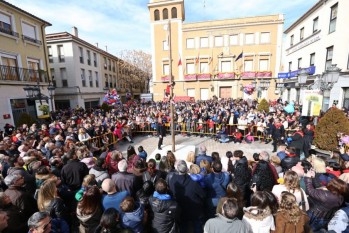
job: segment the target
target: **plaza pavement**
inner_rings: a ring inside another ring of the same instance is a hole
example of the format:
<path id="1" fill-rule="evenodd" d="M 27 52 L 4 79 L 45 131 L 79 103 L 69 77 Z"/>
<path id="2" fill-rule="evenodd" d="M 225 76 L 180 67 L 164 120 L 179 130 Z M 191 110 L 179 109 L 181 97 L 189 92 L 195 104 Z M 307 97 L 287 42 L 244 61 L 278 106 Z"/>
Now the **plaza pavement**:
<path id="1" fill-rule="evenodd" d="M 184 136 L 180 135 L 175 135 L 176 146 L 176 150 L 175 155 L 178 161 L 180 159 L 185 159 L 189 151 L 193 151 L 195 149 L 196 154 L 198 153 L 198 149 L 201 144 L 205 145 L 207 149 L 207 153 L 209 156 L 213 152 L 218 152 L 220 156 L 225 155 L 226 151 L 242 150 L 247 158 L 252 160 L 253 153 L 258 153 L 264 150 L 272 154 L 272 147 L 271 143 L 267 144 L 263 142 L 256 141 L 249 144 L 245 144 L 243 143 L 239 144 L 235 144 L 232 142 L 226 143 L 222 143 L 215 141 L 209 137 Z M 154 136 L 145 136 L 139 135 L 133 138 L 134 143 L 130 143 L 126 141 L 120 141 L 117 146 L 117 150 L 121 151 L 125 155 L 129 145 L 133 145 L 137 151 L 138 146 L 142 145 L 144 149 L 148 154 L 147 159 L 153 158 L 157 152 L 162 155 L 166 155 L 167 151 L 172 149 L 171 135 L 167 135 L 164 139 L 163 143 L 162 150 L 157 150 L 158 137 Z"/>

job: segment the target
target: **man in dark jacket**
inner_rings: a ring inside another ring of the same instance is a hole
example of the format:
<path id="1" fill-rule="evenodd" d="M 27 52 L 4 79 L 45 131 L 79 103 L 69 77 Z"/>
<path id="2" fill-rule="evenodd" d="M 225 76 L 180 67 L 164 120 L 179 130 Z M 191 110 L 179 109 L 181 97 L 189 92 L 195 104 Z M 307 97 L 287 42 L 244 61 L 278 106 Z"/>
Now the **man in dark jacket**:
<path id="1" fill-rule="evenodd" d="M 7 175 L 4 181 L 8 188 L 4 193 L 11 199 L 11 203 L 19 208 L 22 212 L 25 218 L 26 219 L 28 219 L 36 210 L 37 212 L 37 206 L 36 202 L 34 198 L 31 194 L 27 193 L 23 187 L 25 185 L 24 178 L 23 176 L 17 173 L 14 173 Z"/>
<path id="2" fill-rule="evenodd" d="M 304 143 L 304 133 L 300 126 L 296 127 L 296 131 L 286 139 L 289 141 L 289 146 L 295 148 L 296 155 L 300 156 L 303 151 Z"/>
<path id="3" fill-rule="evenodd" d="M 5 194 L 4 192 L 0 192 L 0 209 L 5 212 L 6 212 L 8 219 L 8 226 L 5 232 L 28 233 L 28 228 L 26 222 L 27 219 L 25 217 L 21 210 L 16 206 L 12 204 L 10 197 Z"/>
<path id="4" fill-rule="evenodd" d="M 202 233 L 202 226 L 204 222 L 204 211 L 205 193 L 201 186 L 197 182 L 193 181 L 187 173 L 188 169 L 185 161 L 179 161 L 177 166 L 178 174 L 173 174 L 169 181 L 169 186 L 174 198 L 182 209 L 181 220 L 181 226 L 180 224 L 181 233 L 187 233 L 191 227 L 194 229 L 194 233 Z"/>
<path id="5" fill-rule="evenodd" d="M 215 217 L 216 211 L 217 206 L 220 198 L 226 196 L 226 188 L 230 181 L 230 177 L 228 173 L 222 172 L 222 165 L 220 161 L 214 161 L 213 160 L 212 165 L 213 172 L 205 176 L 204 180 L 207 193 L 207 208 L 206 206 L 207 214 L 207 218 L 211 218 Z"/>
<path id="6" fill-rule="evenodd" d="M 300 160 L 299 156 L 295 154 L 296 149 L 293 147 L 288 146 L 286 149 L 286 156 L 285 158 L 281 160 L 281 165 L 283 172 L 287 172 L 285 171 L 289 170 L 299 162 Z"/>
<path id="7" fill-rule="evenodd" d="M 77 156 L 75 152 L 75 149 L 71 149 L 67 154 L 66 157 L 68 160 L 67 164 L 63 166 L 62 170 L 61 171 L 61 177 L 62 183 L 68 186 L 68 187 L 72 192 L 77 191 L 80 189 L 84 177 L 89 174 L 89 172 L 88 168 L 85 163 L 80 162 L 77 158 Z"/>
<path id="8" fill-rule="evenodd" d="M 118 192 L 126 191 L 133 197 L 135 197 L 135 194 L 137 190 L 135 190 L 135 186 L 136 178 L 134 174 L 130 173 L 127 172 L 127 162 L 124 158 L 123 160 L 120 160 L 118 164 L 118 168 L 119 172 L 113 174 L 111 178 L 114 182 L 116 186 L 116 190 L 120 191 Z"/>
<path id="9" fill-rule="evenodd" d="M 284 139 L 285 130 L 283 124 L 281 123 L 279 118 L 277 118 L 274 120 L 274 124 L 272 124 L 270 131 L 272 139 L 273 139 L 273 152 L 275 152 L 277 151 L 277 147 L 279 143 L 283 141 Z"/>
<path id="10" fill-rule="evenodd" d="M 168 189 L 166 181 L 160 178 L 155 185 L 155 191 L 152 197 L 149 198 L 149 203 L 151 203 L 151 208 L 154 214 L 154 217 L 152 221 L 152 232 L 158 233 L 163 232 L 173 233 L 178 232 L 178 223 L 180 215 L 180 209 L 176 202 L 172 198 L 169 194 L 167 194 Z"/>
<path id="11" fill-rule="evenodd" d="M 162 150 L 161 147 L 163 143 L 163 139 L 166 135 L 166 129 L 164 124 L 167 122 L 164 120 L 163 121 L 164 118 L 159 117 L 157 127 L 157 133 L 159 138 L 158 145 L 158 149 L 161 150 Z"/>

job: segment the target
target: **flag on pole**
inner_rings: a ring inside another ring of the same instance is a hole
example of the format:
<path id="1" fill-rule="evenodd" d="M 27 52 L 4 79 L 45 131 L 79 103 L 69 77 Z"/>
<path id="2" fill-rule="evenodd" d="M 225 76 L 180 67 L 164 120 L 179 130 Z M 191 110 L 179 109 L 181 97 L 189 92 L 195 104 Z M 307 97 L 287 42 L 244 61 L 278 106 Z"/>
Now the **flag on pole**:
<path id="1" fill-rule="evenodd" d="M 181 56 L 179 54 L 179 57 L 178 66 L 181 66 L 182 65 Z"/>
<path id="2" fill-rule="evenodd" d="M 195 63 L 198 64 L 199 62 L 200 56 L 200 52 L 199 50 L 198 55 L 195 60 Z"/>
<path id="3" fill-rule="evenodd" d="M 243 56 L 243 51 L 242 51 L 235 60 L 235 62 L 242 58 Z"/>

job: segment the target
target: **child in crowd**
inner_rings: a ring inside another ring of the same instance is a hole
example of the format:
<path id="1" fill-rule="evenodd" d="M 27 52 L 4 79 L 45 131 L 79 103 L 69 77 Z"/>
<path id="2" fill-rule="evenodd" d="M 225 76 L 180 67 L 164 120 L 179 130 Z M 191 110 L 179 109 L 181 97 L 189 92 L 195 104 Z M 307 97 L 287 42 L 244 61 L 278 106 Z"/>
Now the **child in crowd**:
<path id="1" fill-rule="evenodd" d="M 147 153 L 144 149 L 143 146 L 139 146 L 138 149 L 138 153 L 139 151 L 138 156 L 144 160 L 145 162 L 147 157 Z"/>
<path id="2" fill-rule="evenodd" d="M 162 154 L 158 153 L 156 154 L 155 154 L 156 168 L 157 169 L 159 169 L 159 165 L 161 160 L 161 155 Z"/>

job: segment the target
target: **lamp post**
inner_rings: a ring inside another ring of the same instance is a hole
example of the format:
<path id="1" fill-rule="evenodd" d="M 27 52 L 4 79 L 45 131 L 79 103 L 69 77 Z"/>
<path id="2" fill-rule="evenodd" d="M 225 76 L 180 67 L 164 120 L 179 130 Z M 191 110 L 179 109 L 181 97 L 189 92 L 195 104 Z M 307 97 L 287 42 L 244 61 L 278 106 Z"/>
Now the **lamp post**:
<path id="1" fill-rule="evenodd" d="M 50 110 L 55 111 L 55 107 L 53 99 L 55 94 L 55 89 L 56 89 L 54 85 L 50 82 L 48 87 L 47 87 L 49 94 L 50 100 L 50 104 L 52 109 Z"/>
<path id="2" fill-rule="evenodd" d="M 169 100 L 170 106 L 170 117 L 171 121 L 170 125 L 171 129 L 172 147 L 172 152 L 175 152 L 175 143 L 174 124 L 174 107 L 172 101 L 173 103 L 173 88 L 174 88 L 172 84 L 173 83 L 172 68 L 172 55 L 171 36 L 171 22 L 172 21 L 168 20 L 168 24 L 164 26 L 164 28 L 167 32 L 168 30 L 168 37 L 169 63 L 169 71 L 170 79 L 169 77 L 170 87 L 170 102 Z"/>
<path id="3" fill-rule="evenodd" d="M 263 90 L 267 90 L 270 86 L 270 81 L 268 80 L 261 80 L 260 83 L 260 88 Z"/>

